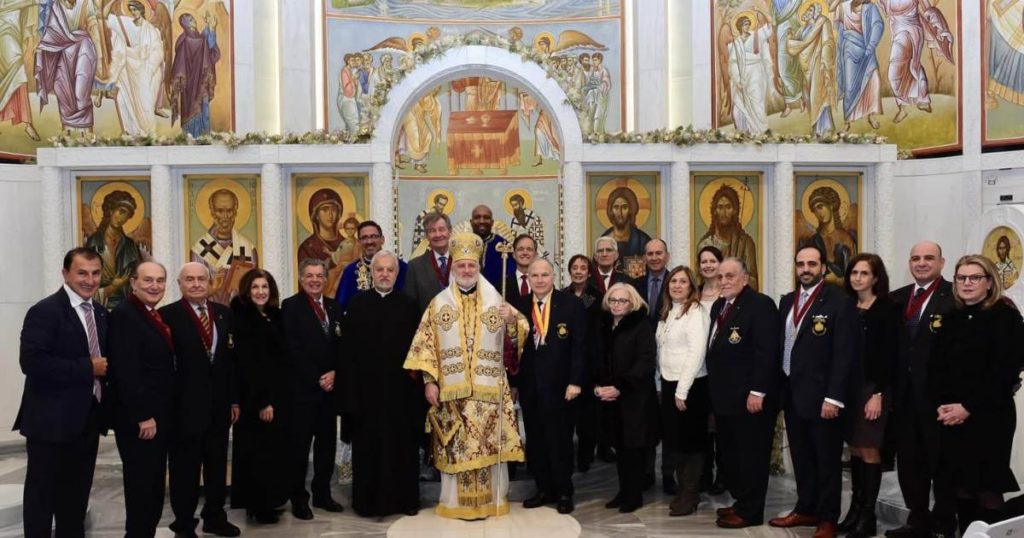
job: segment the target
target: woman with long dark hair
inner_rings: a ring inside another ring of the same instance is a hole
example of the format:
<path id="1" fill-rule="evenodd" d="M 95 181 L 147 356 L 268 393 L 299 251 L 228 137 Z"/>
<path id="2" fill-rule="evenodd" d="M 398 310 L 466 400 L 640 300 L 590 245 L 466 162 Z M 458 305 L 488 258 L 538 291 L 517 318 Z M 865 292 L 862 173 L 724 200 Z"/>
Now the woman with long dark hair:
<path id="1" fill-rule="evenodd" d="M 699 250 L 697 255 L 699 283 L 699 300 L 704 309 L 705 315 L 709 315 L 713 303 L 720 297 L 719 276 L 719 266 L 725 257 L 719 248 L 711 245 L 706 245 Z M 706 438 L 706 446 L 704 454 L 702 475 L 700 481 L 700 491 L 707 491 L 714 496 L 726 491 L 721 470 L 721 452 L 716 450 L 717 436 L 714 426 L 714 414 L 709 416 L 709 433 Z M 715 466 L 719 467 L 716 478 Z"/>
<path id="2" fill-rule="evenodd" d="M 593 463 L 596 446 L 599 452 L 607 456 L 610 450 L 606 441 L 599 430 L 596 402 L 591 385 L 582 387 L 581 393 L 573 403 L 573 412 L 574 426 L 577 438 L 577 469 L 581 472 L 587 472 Z M 570 284 L 562 289 L 583 301 L 587 325 L 587 334 L 592 336 L 596 332 L 601 315 L 603 294 L 593 283 L 591 278 L 592 266 L 589 258 L 582 254 L 576 254 L 569 259 Z M 592 358 L 595 351 L 592 338 L 588 338 L 586 349 L 588 363 L 592 362 Z"/>
<path id="3" fill-rule="evenodd" d="M 852 493 L 850 507 L 837 529 L 841 532 L 848 532 L 850 537 L 865 538 L 876 534 L 875 506 L 879 492 L 882 471 L 881 452 L 892 398 L 891 381 L 895 375 L 901 314 L 899 307 L 889 297 L 889 278 L 882 259 L 875 254 L 861 253 L 852 258 L 845 269 L 846 278 L 844 287 L 848 294 L 856 300 L 864 339 L 862 362 L 863 368 L 863 381 L 850 392 L 856 399 L 849 415 L 851 424 L 847 438 L 851 459 Z"/>
<path id="4" fill-rule="evenodd" d="M 276 509 L 288 500 L 283 472 L 287 442 L 285 428 L 288 374 L 286 348 L 279 302 L 279 292 L 273 276 L 263 269 L 252 269 L 243 276 L 239 285 L 239 295 L 232 299 L 231 306 L 234 316 L 234 331 L 233 335 L 238 376 L 241 413 L 239 421 L 234 428 L 234 442 L 231 503 L 233 508 L 245 508 L 250 519 L 262 524 L 272 524 L 278 521 Z"/>
<path id="5" fill-rule="evenodd" d="M 708 418 L 710 414 L 710 403 L 704 359 L 710 323 L 709 315 L 700 302 L 694 274 L 687 266 L 678 266 L 669 272 L 662 290 L 663 298 L 656 334 L 659 368 L 662 382 L 661 405 L 663 456 L 673 462 L 679 486 L 670 507 L 670 516 L 682 516 L 694 513 L 699 502 L 699 484 L 708 437 Z"/>

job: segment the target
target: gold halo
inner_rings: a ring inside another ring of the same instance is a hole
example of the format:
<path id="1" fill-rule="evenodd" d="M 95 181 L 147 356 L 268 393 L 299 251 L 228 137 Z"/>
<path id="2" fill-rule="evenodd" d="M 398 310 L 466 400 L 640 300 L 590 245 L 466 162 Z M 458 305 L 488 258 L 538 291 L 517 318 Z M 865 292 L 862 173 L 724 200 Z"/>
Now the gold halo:
<path id="1" fill-rule="evenodd" d="M 235 229 L 240 230 L 245 227 L 251 217 L 252 203 L 249 192 L 237 180 L 226 178 L 217 178 L 208 181 L 199 190 L 196 197 L 194 210 L 201 224 L 208 230 L 214 222 L 209 207 L 209 199 L 212 193 L 223 188 L 229 190 L 235 194 L 238 199 L 237 215 L 235 221 Z"/>
<path id="2" fill-rule="evenodd" d="M 731 30 L 735 32 L 738 31 L 736 26 L 736 22 L 742 17 L 747 17 L 751 24 L 751 27 L 754 28 L 758 20 L 755 14 L 752 10 L 748 10 L 740 12 L 737 16 L 732 19 L 731 24 Z"/>
<path id="3" fill-rule="evenodd" d="M 828 13 L 829 9 L 824 0 L 805 0 L 800 6 L 797 11 L 798 15 L 802 18 L 807 9 L 809 9 L 812 4 L 818 4 L 821 8 L 821 13 Z"/>
<path id="4" fill-rule="evenodd" d="M 638 181 L 630 177 L 623 176 L 608 180 L 598 191 L 596 198 L 594 210 L 599 221 L 604 228 L 609 228 L 613 226 L 608 217 L 606 211 L 609 202 L 608 198 L 613 191 L 620 187 L 627 187 L 637 196 L 638 209 L 635 221 L 636 228 L 642 228 L 651 215 L 652 205 L 650 195 L 646 187 Z"/>
<path id="5" fill-rule="evenodd" d="M 540 50 L 539 45 L 540 39 L 546 37 L 550 44 L 548 51 L 549 55 L 552 52 L 557 44 L 557 40 L 554 35 L 550 32 L 544 31 L 546 32 L 541 32 L 536 35 L 533 40 L 532 47 L 533 50 L 539 52 Z"/>
<path id="6" fill-rule="evenodd" d="M 520 188 L 512 189 L 506 192 L 503 198 L 503 205 L 508 215 L 514 215 L 514 211 L 511 205 L 510 199 L 513 195 L 518 194 L 522 196 L 524 201 L 523 205 L 524 209 L 532 209 L 533 205 L 532 196 L 528 190 Z"/>
<path id="7" fill-rule="evenodd" d="M 719 177 L 707 184 L 701 191 L 698 208 L 701 220 L 708 229 L 711 225 L 711 198 L 722 185 L 730 185 L 740 197 L 740 224 L 745 229 L 753 217 L 755 205 L 752 190 L 739 179 L 734 177 Z"/>
<path id="8" fill-rule="evenodd" d="M 145 211 L 145 203 L 143 197 L 135 187 L 125 182 L 118 181 L 107 183 L 101 186 L 94 194 L 90 203 L 90 209 L 93 220 L 98 226 L 102 219 L 103 215 L 102 204 L 106 195 L 115 190 L 122 190 L 128 192 L 135 202 L 136 208 L 132 217 L 126 221 L 123 227 L 124 234 L 129 234 L 136 230 L 143 220 Z"/>
<path id="9" fill-rule="evenodd" d="M 987 257 L 995 264 L 999 263 L 999 258 L 996 249 L 998 238 L 1002 235 L 1006 235 L 1010 243 L 1010 249 L 1009 258 L 1017 268 L 1018 276 L 1024 263 L 1024 247 L 1016 230 L 1005 225 L 1001 225 L 990 230 L 986 236 L 982 246 L 982 254 Z M 1019 279 L 1019 275 L 1018 278 L 1013 280 L 1010 287 L 1016 284 Z"/>
<path id="10" fill-rule="evenodd" d="M 313 229 L 308 209 L 309 202 L 314 193 L 323 188 L 327 188 L 338 194 L 341 199 L 343 207 L 338 219 L 338 229 L 343 228 L 344 221 L 353 216 L 358 216 L 355 210 L 358 208 L 354 194 L 348 186 L 333 178 L 322 177 L 313 179 L 304 185 L 296 197 L 295 211 L 300 223 L 306 231 L 312 233 Z"/>
<path id="11" fill-rule="evenodd" d="M 426 46 L 430 41 L 428 37 L 425 33 L 419 32 L 414 32 L 408 35 L 407 45 L 410 53 L 415 51 L 414 41 L 419 40 Z"/>
<path id="12" fill-rule="evenodd" d="M 446 196 L 448 201 L 443 210 L 444 215 L 451 215 L 456 205 L 455 198 L 453 194 L 449 189 L 440 188 L 432 191 L 425 197 L 425 209 L 428 211 L 432 211 L 434 206 L 433 201 L 436 195 L 442 194 L 442 195 Z"/>
<path id="13" fill-rule="evenodd" d="M 836 191 L 840 198 L 839 216 L 837 215 L 840 225 L 844 225 L 847 220 L 851 208 L 851 204 L 847 188 L 834 179 L 828 178 L 823 178 L 811 182 L 804 190 L 801 202 L 801 210 L 804 218 L 812 227 L 817 228 L 819 223 L 817 218 L 809 204 L 809 199 L 812 192 L 817 188 L 823 186 L 829 187 Z"/>

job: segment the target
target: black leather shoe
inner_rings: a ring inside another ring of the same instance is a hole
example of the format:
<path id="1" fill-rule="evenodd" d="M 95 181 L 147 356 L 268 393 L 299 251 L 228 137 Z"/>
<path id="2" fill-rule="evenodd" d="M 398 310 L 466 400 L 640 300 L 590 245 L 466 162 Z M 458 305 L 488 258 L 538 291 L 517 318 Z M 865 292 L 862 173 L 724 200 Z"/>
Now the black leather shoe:
<path id="1" fill-rule="evenodd" d="M 614 509 L 619 508 L 622 504 L 622 499 L 621 494 L 617 494 L 614 498 L 607 502 L 604 506 L 608 509 Z"/>
<path id="2" fill-rule="evenodd" d="M 204 520 L 202 529 L 204 534 L 211 534 L 224 537 L 238 537 L 241 533 L 240 529 L 236 526 L 232 524 L 226 519 L 209 521 Z"/>
<path id="3" fill-rule="evenodd" d="M 639 509 L 642 505 L 642 503 L 624 503 L 619 507 L 618 511 L 621 513 L 630 513 L 634 512 Z"/>
<path id="4" fill-rule="evenodd" d="M 662 487 L 663 491 L 666 495 L 674 495 L 676 491 L 677 484 L 675 479 L 669 475 L 663 475 Z"/>
<path id="5" fill-rule="evenodd" d="M 535 508 L 552 503 L 559 499 L 553 495 L 550 495 L 542 492 L 538 492 L 528 499 L 524 500 L 522 504 L 524 508 L 529 509 Z"/>
<path id="6" fill-rule="evenodd" d="M 272 510 L 246 510 L 247 518 L 251 521 L 265 525 L 279 523 L 279 516 Z"/>
<path id="7" fill-rule="evenodd" d="M 344 511 L 344 507 L 331 498 L 328 498 L 320 501 L 315 501 L 312 503 L 313 507 L 322 509 L 326 511 L 335 513 L 339 513 Z"/>
<path id="8" fill-rule="evenodd" d="M 292 503 L 292 513 L 295 518 L 302 520 L 312 520 L 314 516 L 312 511 L 308 505 L 304 503 L 298 504 Z"/>
<path id="9" fill-rule="evenodd" d="M 192 519 L 190 523 L 180 523 L 176 520 L 169 525 L 169 529 L 175 534 L 175 537 L 188 538 L 197 538 L 197 533 L 195 532 L 195 528 L 199 521 L 198 519 Z"/>
<path id="10" fill-rule="evenodd" d="M 557 501 L 557 512 L 560 514 L 571 514 L 574 510 L 574 504 L 573 500 L 571 496 L 560 496 Z"/>
<path id="11" fill-rule="evenodd" d="M 193 530 L 183 529 L 185 530 L 177 530 L 171 529 L 174 533 L 175 538 L 198 538 L 197 533 Z"/>

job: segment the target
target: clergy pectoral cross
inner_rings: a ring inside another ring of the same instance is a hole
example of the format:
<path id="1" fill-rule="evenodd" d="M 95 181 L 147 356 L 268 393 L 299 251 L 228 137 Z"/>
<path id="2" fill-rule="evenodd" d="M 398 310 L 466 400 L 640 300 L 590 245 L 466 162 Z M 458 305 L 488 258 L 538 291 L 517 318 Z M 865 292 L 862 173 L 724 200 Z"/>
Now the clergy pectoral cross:
<path id="1" fill-rule="evenodd" d="M 239 246 L 239 254 L 234 256 L 234 260 L 245 263 L 249 263 L 253 261 L 252 256 L 247 255 L 246 252 L 245 246 Z"/>
<path id="2" fill-rule="evenodd" d="M 199 245 L 203 248 L 199 255 L 201 257 L 206 257 L 209 253 L 219 257 L 219 253 L 215 249 L 219 244 L 215 241 L 207 243 L 204 239 L 199 239 Z"/>
<path id="3" fill-rule="evenodd" d="M 507 272 L 506 268 L 507 264 L 507 260 L 509 256 L 514 250 L 513 246 L 508 241 L 503 241 L 495 245 L 495 250 L 501 255 L 502 265 L 502 284 L 501 289 L 502 297 L 504 297 L 506 292 Z"/>

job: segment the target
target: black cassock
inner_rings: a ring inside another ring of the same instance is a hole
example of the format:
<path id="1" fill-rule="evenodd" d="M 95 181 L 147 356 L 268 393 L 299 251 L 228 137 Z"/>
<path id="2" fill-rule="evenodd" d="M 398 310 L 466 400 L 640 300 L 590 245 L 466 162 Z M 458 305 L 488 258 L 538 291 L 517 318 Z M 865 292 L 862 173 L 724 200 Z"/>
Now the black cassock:
<path id="1" fill-rule="evenodd" d="M 424 429 L 426 406 L 422 381 L 415 379 L 402 367 L 419 322 L 418 310 L 414 300 L 399 292 L 392 292 L 383 297 L 373 289 L 357 294 L 350 302 L 342 325 L 343 353 L 347 363 L 347 400 L 353 449 L 353 508 L 360 516 L 384 516 L 418 509 L 420 504 L 418 476 L 419 448 Z"/>

